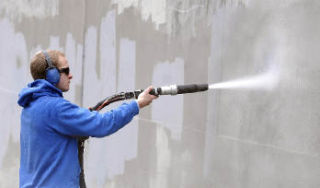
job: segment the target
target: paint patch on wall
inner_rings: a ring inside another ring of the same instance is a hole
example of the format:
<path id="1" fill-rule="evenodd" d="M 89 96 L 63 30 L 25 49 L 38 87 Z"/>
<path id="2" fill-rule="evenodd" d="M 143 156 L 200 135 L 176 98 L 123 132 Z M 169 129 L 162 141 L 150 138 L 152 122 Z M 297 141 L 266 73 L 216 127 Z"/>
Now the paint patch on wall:
<path id="1" fill-rule="evenodd" d="M 124 9 L 131 7 L 133 7 L 137 8 L 138 6 L 138 4 L 139 0 L 113 0 L 112 2 L 113 4 L 117 4 L 118 8 L 118 14 L 119 14 L 123 13 Z"/>
<path id="2" fill-rule="evenodd" d="M 135 41 L 132 41 L 128 39 L 120 39 L 120 46 L 119 62 L 118 83 L 118 92 L 131 90 L 131 91 L 135 89 L 135 70 L 136 50 L 136 46 Z"/>
<path id="3" fill-rule="evenodd" d="M 0 142 L 2 143 L 2 147 L 0 147 L 0 167 L 1 169 L 1 164 L 6 151 L 10 136 L 14 142 L 18 142 L 19 136 L 19 121 L 20 107 L 17 111 L 17 102 L 18 93 L 22 87 L 24 87 L 26 83 L 26 78 L 29 78 L 28 74 L 29 67 L 24 63 L 28 60 L 27 55 L 26 43 L 24 37 L 22 33 L 16 33 L 14 29 L 14 25 L 7 20 L 9 19 L 0 20 L 0 64 L 0 112 L 4 118 L 2 119 L 0 129 Z M 17 66 L 17 62 L 21 62 L 19 66 Z"/>
<path id="4" fill-rule="evenodd" d="M 18 94 L 21 88 L 24 87 L 30 77 L 28 73 L 29 68 L 25 62 L 26 62 L 28 58 L 25 38 L 23 34 L 15 31 L 14 25 L 7 19 L 0 20 L 0 86 L 0 111 L 1 117 L 0 136 L 0 141 L 1 145 L 0 150 L 0 187 L 17 187 L 18 185 L 19 160 L 17 155 L 12 156 L 11 154 L 17 154 L 19 151 L 19 138 L 20 132 L 19 117 L 21 109 L 17 104 Z"/>
<path id="5" fill-rule="evenodd" d="M 165 131 L 163 127 L 157 126 L 156 143 L 156 154 L 157 158 L 156 163 L 156 169 L 157 174 L 151 178 L 150 185 L 150 187 L 155 188 L 161 188 L 168 187 L 168 181 L 167 174 L 171 172 L 169 172 L 171 165 L 171 156 L 172 154 L 170 150 L 169 143 L 170 138 L 169 137 L 167 133 L 167 131 Z"/>
<path id="6" fill-rule="evenodd" d="M 83 105 L 86 106 L 92 106 L 96 104 L 97 100 L 99 100 L 101 96 L 101 88 L 99 84 L 97 74 L 95 68 L 96 67 L 92 64 L 96 62 L 97 44 L 97 31 L 96 27 L 90 26 L 87 30 L 85 38 L 85 49 L 84 54 L 85 52 L 84 61 L 84 79 L 83 84 L 85 89 L 83 91 Z M 94 83 L 96 84 L 91 84 Z"/>
<path id="7" fill-rule="evenodd" d="M 106 137 L 106 141 L 103 148 L 105 153 L 105 166 L 101 169 L 107 174 L 107 178 L 111 179 L 117 175 L 124 173 L 126 161 L 134 158 L 137 156 L 138 138 L 138 122 L 135 118 L 130 124 L 126 126 L 115 134 L 110 136 Z M 135 59 L 136 51 L 136 46 L 135 42 L 128 39 L 120 39 L 120 43 L 119 46 L 120 50 L 119 55 L 119 61 L 117 77 L 117 92 L 132 90 L 134 90 L 135 86 L 135 69 L 136 63 Z M 120 101 L 117 105 L 121 105 Z"/>
<path id="8" fill-rule="evenodd" d="M 100 41 L 97 40 L 97 30 L 94 26 L 89 28 L 86 35 L 85 69 L 84 88 L 84 104 L 91 106 L 103 98 L 114 94 L 118 91 L 125 91 L 135 88 L 135 68 L 136 42 L 128 39 L 120 39 L 119 48 L 119 63 L 117 66 L 116 45 L 116 36 L 115 11 L 111 11 L 101 20 L 100 31 Z M 124 173 L 126 161 L 136 157 L 137 153 L 138 131 L 138 122 L 135 118 L 130 124 L 115 134 L 107 137 L 98 139 L 92 138 L 87 143 L 85 161 L 85 166 L 88 186 L 93 187 L 100 187 L 104 185 L 108 179 L 111 179 L 115 176 Z M 105 108 L 102 112 L 109 110 L 121 104 L 121 102 L 112 104 Z M 100 58 L 98 69 L 96 66 L 96 51 L 99 51 Z M 99 45 L 99 50 L 95 49 Z"/>
<path id="9" fill-rule="evenodd" d="M 83 48 L 82 44 L 76 43 L 75 39 L 71 33 L 67 33 L 65 49 L 65 54 L 71 69 L 71 73 L 73 76 L 70 86 L 70 90 L 64 94 L 64 97 L 73 102 L 74 102 L 79 105 L 82 103 L 82 94 L 81 90 L 79 91 L 82 87 L 82 64 Z"/>
<path id="10" fill-rule="evenodd" d="M 113 0 L 112 3 L 117 5 L 118 14 L 122 14 L 126 9 L 133 8 L 139 12 L 143 21 L 150 21 L 153 23 L 156 30 L 160 30 L 170 35 L 175 36 L 181 35 L 182 32 L 185 37 L 192 37 L 196 36 L 197 32 L 197 25 L 201 22 L 207 20 L 208 25 L 212 24 L 210 20 L 212 14 L 216 12 L 216 10 L 223 8 L 224 9 L 230 9 L 243 6 L 247 6 L 249 0 L 217 0 L 213 1 L 203 0 L 177 0 L 173 1 L 159 0 Z"/>
<path id="11" fill-rule="evenodd" d="M 117 71 L 116 62 L 116 34 L 115 19 L 116 15 L 115 11 L 109 11 L 106 16 L 102 18 L 101 24 L 100 27 L 100 39 L 99 44 L 100 50 L 100 58 L 101 78 L 105 86 L 101 92 L 105 95 L 111 95 L 115 93 L 116 91 L 116 69 Z"/>
<path id="12" fill-rule="evenodd" d="M 30 18 L 45 19 L 45 18 L 57 16 L 59 13 L 59 0 L 40 0 L 42 1 L 34 0 L 1 0 L 0 3 L 0 15 L 4 15 L 11 20 L 17 21 L 21 21 L 23 17 Z"/>
<path id="13" fill-rule="evenodd" d="M 161 100 L 155 100 L 151 106 L 152 110 L 152 120 L 160 122 L 167 128 L 171 131 L 172 138 L 176 139 L 180 139 L 181 135 L 183 119 L 183 95 L 178 95 L 173 97 L 171 96 L 161 96 Z M 152 82 L 154 87 L 156 87 L 174 84 L 184 84 L 184 61 L 180 58 L 176 58 L 174 62 L 166 62 L 158 64 L 154 67 Z"/>
<path id="14" fill-rule="evenodd" d="M 159 29 L 159 25 L 165 23 L 166 21 L 166 0 L 113 0 L 113 4 L 117 4 L 118 6 L 118 14 L 119 14 L 123 13 L 125 9 L 132 7 L 137 8 L 141 11 L 141 16 L 144 21 L 148 21 L 149 19 L 154 23 L 156 28 Z"/>
<path id="15" fill-rule="evenodd" d="M 116 70 L 115 47 L 115 18 L 114 13 L 109 12 L 102 20 L 100 26 L 100 39 L 98 42 L 97 28 L 92 26 L 88 28 L 85 39 L 84 81 L 83 88 L 84 86 L 83 95 L 83 102 L 84 106 L 93 106 L 100 100 L 116 92 Z M 84 162 L 87 182 L 88 186 L 93 187 L 102 186 L 106 180 L 107 174 L 107 168 L 106 159 L 108 155 L 106 148 L 107 138 L 98 138 L 100 139 L 91 138 L 86 144 L 85 160 Z M 97 60 L 97 54 L 100 53 L 100 61 Z M 103 111 L 110 108 L 108 106 Z M 96 48 L 99 47 L 99 50 Z"/>

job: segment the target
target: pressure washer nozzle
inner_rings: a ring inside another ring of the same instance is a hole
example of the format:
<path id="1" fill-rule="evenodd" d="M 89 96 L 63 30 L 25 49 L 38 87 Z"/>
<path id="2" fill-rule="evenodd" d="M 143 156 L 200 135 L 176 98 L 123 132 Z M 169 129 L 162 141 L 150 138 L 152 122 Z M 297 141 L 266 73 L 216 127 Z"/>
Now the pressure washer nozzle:
<path id="1" fill-rule="evenodd" d="M 177 87 L 178 91 L 178 95 L 179 94 L 189 93 L 200 92 L 208 90 L 208 84 L 191 84 L 187 85 L 178 85 Z"/>

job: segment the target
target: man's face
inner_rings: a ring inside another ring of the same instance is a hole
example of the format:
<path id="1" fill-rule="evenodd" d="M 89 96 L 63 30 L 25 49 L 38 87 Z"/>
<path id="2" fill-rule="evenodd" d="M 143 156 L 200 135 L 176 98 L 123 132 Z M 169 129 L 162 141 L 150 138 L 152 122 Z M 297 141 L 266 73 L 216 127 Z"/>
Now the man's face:
<path id="1" fill-rule="evenodd" d="M 70 71 L 69 74 L 64 73 L 66 72 L 61 72 L 60 75 L 60 79 L 56 87 L 60 89 L 63 92 L 65 92 L 69 90 L 70 80 L 71 80 L 73 76 L 72 75 Z M 67 59 L 63 56 L 59 56 L 59 61 L 58 68 L 60 71 L 64 69 L 69 67 L 69 65 Z"/>

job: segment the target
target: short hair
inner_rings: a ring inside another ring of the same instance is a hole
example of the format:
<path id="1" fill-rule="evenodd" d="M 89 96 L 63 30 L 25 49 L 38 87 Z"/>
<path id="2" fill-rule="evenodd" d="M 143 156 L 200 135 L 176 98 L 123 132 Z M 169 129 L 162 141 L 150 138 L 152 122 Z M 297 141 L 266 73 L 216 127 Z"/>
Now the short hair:
<path id="1" fill-rule="evenodd" d="M 30 71 L 32 76 L 34 80 L 39 79 L 45 79 L 46 77 L 46 70 L 48 67 L 48 65 L 46 61 L 45 56 L 42 51 L 38 51 L 31 60 L 30 65 Z M 59 57 L 61 56 L 65 57 L 64 53 L 61 52 L 57 50 L 47 50 L 48 53 L 52 62 L 53 66 L 58 67 L 59 63 Z"/>

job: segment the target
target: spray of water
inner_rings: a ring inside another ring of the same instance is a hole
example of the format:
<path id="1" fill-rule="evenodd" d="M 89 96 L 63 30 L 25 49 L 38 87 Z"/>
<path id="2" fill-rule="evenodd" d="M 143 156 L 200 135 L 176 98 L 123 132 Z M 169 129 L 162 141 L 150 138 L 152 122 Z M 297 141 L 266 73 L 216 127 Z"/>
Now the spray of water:
<path id="1" fill-rule="evenodd" d="M 277 85 L 278 81 L 278 71 L 274 69 L 273 69 L 264 74 L 253 76 L 235 80 L 218 83 L 212 84 L 209 85 L 209 89 L 252 89 L 267 90 L 271 90 Z"/>

